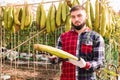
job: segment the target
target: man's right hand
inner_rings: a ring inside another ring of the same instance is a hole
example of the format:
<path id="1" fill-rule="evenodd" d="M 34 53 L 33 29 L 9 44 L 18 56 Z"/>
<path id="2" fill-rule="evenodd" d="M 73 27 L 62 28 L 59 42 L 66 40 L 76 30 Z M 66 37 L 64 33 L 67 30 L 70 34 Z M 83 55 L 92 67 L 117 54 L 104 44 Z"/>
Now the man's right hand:
<path id="1" fill-rule="evenodd" d="M 49 59 L 52 64 L 62 63 L 60 62 L 64 61 L 68 61 L 68 59 L 58 58 L 60 57 L 54 56 L 49 56 Z"/>
<path id="2" fill-rule="evenodd" d="M 58 62 L 58 57 L 56 56 L 50 56 L 48 57 L 50 62 L 50 63 L 55 64 L 59 63 Z"/>

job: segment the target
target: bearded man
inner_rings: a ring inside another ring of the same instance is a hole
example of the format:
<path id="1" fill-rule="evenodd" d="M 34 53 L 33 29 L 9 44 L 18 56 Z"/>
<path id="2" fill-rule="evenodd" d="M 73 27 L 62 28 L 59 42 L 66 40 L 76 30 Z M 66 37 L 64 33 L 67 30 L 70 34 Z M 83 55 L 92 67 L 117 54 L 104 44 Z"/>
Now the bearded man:
<path id="1" fill-rule="evenodd" d="M 58 39 L 57 48 L 58 48 L 70 53 L 71 54 L 78 57 L 79 58 L 78 63 L 79 66 L 74 65 L 74 63 L 69 63 L 69 62 L 65 60 L 61 60 L 62 66 L 61 65 L 62 72 L 60 78 L 60 80 L 96 80 L 96 78 L 95 71 L 100 68 L 104 65 L 104 63 L 105 55 L 104 57 L 105 51 L 105 47 L 104 40 L 101 35 L 94 31 L 89 28 L 89 26 L 86 26 L 86 22 L 87 16 L 85 9 L 83 6 L 77 5 L 78 6 L 73 6 L 70 11 L 71 21 L 72 25 L 72 29 L 69 31 L 61 34 L 59 38 Z M 53 56 L 52 59 L 60 59 L 62 58 L 55 58 L 57 56 Z M 56 61 L 60 61 L 60 60 L 56 60 Z"/>

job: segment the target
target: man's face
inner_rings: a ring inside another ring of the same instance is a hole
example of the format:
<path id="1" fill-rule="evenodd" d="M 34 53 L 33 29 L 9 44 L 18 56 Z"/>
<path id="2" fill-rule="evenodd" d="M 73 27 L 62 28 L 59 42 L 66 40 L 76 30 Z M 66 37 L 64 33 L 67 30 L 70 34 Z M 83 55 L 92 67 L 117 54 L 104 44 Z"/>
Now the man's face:
<path id="1" fill-rule="evenodd" d="M 78 10 L 71 12 L 71 17 L 72 25 L 75 29 L 79 30 L 85 25 L 86 21 L 86 12 L 83 10 Z"/>

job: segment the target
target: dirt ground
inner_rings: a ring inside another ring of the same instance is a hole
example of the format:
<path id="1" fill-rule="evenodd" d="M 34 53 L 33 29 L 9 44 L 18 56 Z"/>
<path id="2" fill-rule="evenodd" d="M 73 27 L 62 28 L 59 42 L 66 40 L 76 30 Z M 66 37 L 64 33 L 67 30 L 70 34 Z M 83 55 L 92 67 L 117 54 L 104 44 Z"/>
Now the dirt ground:
<path id="1" fill-rule="evenodd" d="M 60 66 L 58 65 L 49 64 L 45 65 L 40 65 L 36 64 L 38 65 L 34 64 L 33 65 L 23 64 L 25 65 L 21 64 L 23 65 L 19 64 L 20 65 L 15 64 L 11 63 L 13 64 L 9 63 L 11 64 L 6 64 L 2 65 L 1 71 L 3 75 L 4 74 L 10 75 L 10 79 L 6 79 L 9 80 L 59 80 L 60 72 Z"/>

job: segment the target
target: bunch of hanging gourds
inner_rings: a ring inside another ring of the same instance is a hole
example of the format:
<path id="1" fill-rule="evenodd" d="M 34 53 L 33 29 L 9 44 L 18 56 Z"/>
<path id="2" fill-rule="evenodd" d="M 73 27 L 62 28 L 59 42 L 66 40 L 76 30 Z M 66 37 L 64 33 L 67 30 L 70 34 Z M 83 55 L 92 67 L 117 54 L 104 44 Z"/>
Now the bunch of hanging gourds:
<path id="1" fill-rule="evenodd" d="M 5 29 L 6 29 L 11 32 L 15 33 L 19 31 L 20 30 L 24 30 L 30 27 L 30 25 L 32 22 L 32 15 L 30 6 L 26 3 L 28 2 L 25 2 L 25 3 L 22 7 L 11 5 L 3 7 L 1 7 L 2 9 L 1 13 L 3 13 L 3 22 L 2 22 Z"/>
<path id="2" fill-rule="evenodd" d="M 117 22 L 119 23 L 120 21 L 116 21 L 115 18 L 116 15 L 114 9 L 113 11 L 112 7 L 109 6 L 109 2 L 105 0 L 95 0 L 95 4 L 94 6 L 90 0 L 86 0 L 86 2 L 82 5 L 85 6 L 86 11 L 87 15 L 87 19 L 88 18 L 86 22 L 87 26 L 91 28 L 91 29 L 96 31 L 102 35 L 104 37 L 109 38 L 111 37 L 113 32 L 115 32 L 115 29 L 118 27 L 114 26 L 118 23 Z M 73 5 L 71 0 L 66 0 L 67 3 L 69 7 L 72 7 Z M 78 2 L 79 4 L 79 0 L 73 0 L 73 2 Z"/>

